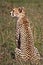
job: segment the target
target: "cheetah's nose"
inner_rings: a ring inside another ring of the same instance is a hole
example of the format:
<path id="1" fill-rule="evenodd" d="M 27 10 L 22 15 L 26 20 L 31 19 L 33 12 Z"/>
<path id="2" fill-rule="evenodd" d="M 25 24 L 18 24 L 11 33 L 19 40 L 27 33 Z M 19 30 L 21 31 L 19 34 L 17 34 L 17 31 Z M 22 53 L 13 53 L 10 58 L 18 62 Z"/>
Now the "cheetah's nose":
<path id="1" fill-rule="evenodd" d="M 11 11 L 10 14 L 11 16 Z"/>

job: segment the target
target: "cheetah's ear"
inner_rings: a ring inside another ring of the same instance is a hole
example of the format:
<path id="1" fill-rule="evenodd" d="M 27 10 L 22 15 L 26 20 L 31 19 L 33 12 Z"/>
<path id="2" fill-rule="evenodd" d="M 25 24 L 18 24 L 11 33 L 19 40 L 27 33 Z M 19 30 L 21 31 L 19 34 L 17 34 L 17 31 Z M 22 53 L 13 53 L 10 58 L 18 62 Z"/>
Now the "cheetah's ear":
<path id="1" fill-rule="evenodd" d="M 22 12 L 25 10 L 24 7 L 19 7 L 18 9 L 20 14 Z"/>
<path id="2" fill-rule="evenodd" d="M 19 13 L 23 12 L 22 11 L 22 8 L 20 6 L 18 9 Z"/>

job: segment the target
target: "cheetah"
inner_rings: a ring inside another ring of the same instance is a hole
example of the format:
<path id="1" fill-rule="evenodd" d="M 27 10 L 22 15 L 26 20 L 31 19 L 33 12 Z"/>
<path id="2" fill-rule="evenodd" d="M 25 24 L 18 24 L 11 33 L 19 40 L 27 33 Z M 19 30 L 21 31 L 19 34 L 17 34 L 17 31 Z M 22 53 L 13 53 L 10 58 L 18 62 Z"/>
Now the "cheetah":
<path id="1" fill-rule="evenodd" d="M 33 35 L 31 30 L 30 23 L 27 17 L 25 12 L 25 8 L 23 7 L 17 7 L 19 8 L 14 8 L 10 13 L 12 17 L 17 18 L 16 31 L 16 42 L 15 55 L 16 56 L 18 57 L 19 55 L 19 59 L 20 57 L 23 61 L 27 62 L 25 61 L 29 60 L 34 63 L 35 62 L 40 59 L 40 55 L 37 48 L 35 47 L 34 42 Z"/>

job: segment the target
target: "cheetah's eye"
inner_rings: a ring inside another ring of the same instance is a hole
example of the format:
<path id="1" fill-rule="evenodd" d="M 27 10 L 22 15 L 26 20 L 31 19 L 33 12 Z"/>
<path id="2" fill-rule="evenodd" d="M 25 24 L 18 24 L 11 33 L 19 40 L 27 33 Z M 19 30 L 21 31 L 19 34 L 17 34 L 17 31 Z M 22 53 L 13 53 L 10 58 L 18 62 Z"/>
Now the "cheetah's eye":
<path id="1" fill-rule="evenodd" d="M 14 10 L 13 11 L 14 13 Z"/>

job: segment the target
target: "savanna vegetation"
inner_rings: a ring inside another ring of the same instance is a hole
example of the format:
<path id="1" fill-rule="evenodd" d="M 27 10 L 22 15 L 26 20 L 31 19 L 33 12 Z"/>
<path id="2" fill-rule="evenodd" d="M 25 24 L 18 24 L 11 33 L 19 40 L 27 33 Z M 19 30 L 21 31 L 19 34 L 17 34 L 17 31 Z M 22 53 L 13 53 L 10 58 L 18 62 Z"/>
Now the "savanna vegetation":
<path id="1" fill-rule="evenodd" d="M 37 47 L 41 56 L 43 58 L 43 0 L 0 0 L 0 65 L 20 65 L 24 65 L 26 64 L 21 63 L 21 64 L 20 63 L 16 63 L 14 59 L 13 60 L 13 56 L 12 52 L 13 54 L 16 46 L 15 45 L 15 33 L 16 23 L 16 19 L 15 19 L 10 16 L 10 10 L 11 12 L 12 8 L 17 7 L 23 7 L 21 6 L 25 7 L 26 11 L 26 13 L 30 21 L 31 28 L 33 33 L 34 41 L 35 46 Z M 41 60 L 41 64 L 39 65 L 43 65 L 43 59 Z M 26 65 L 27 65 L 31 65 L 27 63 Z"/>

